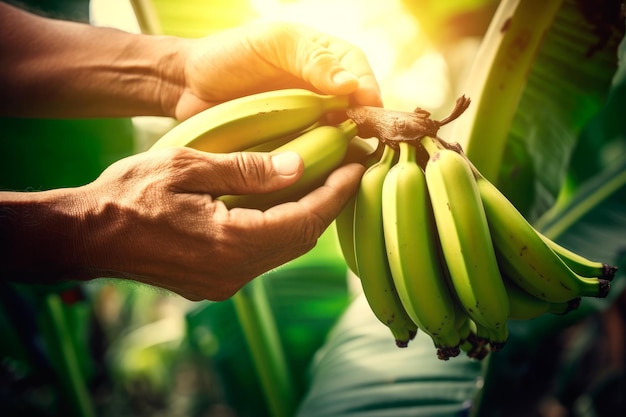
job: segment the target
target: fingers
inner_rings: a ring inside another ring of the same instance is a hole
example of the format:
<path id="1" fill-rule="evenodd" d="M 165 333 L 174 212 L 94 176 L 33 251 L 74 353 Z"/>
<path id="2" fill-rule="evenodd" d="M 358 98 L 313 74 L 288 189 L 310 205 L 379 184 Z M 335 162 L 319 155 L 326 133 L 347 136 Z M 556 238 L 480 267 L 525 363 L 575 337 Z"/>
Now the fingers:
<path id="1" fill-rule="evenodd" d="M 271 192 L 285 187 L 297 181 L 301 176 L 304 169 L 303 161 L 297 153 L 293 152 L 269 153 L 247 152 L 237 152 L 226 154 L 215 154 L 198 151 L 190 148 L 176 148 L 166 150 L 168 160 L 178 177 L 175 183 L 176 191 L 189 193 L 208 194 L 217 197 L 226 194 L 243 194 Z"/>
<path id="2" fill-rule="evenodd" d="M 351 95 L 358 104 L 377 106 L 382 105 L 380 90 L 373 72 L 363 51 L 358 47 L 343 40 L 302 25 L 289 23 L 269 24 L 262 28 L 262 32 L 254 34 L 249 41 L 259 55 L 287 73 L 306 82 L 316 90 L 324 94 Z"/>
<path id="3" fill-rule="evenodd" d="M 234 278 L 222 287 L 222 296 L 227 297 L 234 293 L 249 280 L 300 256 L 313 248 L 321 235 L 338 215 L 356 189 L 364 169 L 360 164 L 352 164 L 341 167 L 331 174 L 324 185 L 298 201 L 278 205 L 264 212 L 238 208 L 226 210 L 224 206 L 212 215 L 219 221 L 222 234 L 222 255 L 219 259 L 230 259 L 230 267 L 225 266 L 221 270 L 223 274 Z"/>
<path id="4" fill-rule="evenodd" d="M 299 54 L 296 58 L 301 64 L 302 72 L 301 76 L 319 90 L 328 94 L 352 94 L 356 103 L 363 105 L 381 106 L 382 102 L 380 89 L 371 67 L 364 52 L 356 46 L 345 41 L 304 27 L 302 31 L 308 31 L 308 42 L 299 42 Z"/>
<path id="5" fill-rule="evenodd" d="M 247 224 L 249 230 L 240 230 L 240 233 L 249 233 L 264 236 L 265 242 L 271 242 L 283 251 L 287 248 L 312 247 L 323 232 L 338 215 L 355 191 L 365 168 L 359 164 L 351 164 L 341 167 L 332 173 L 324 184 L 298 201 L 283 204 L 273 207 L 262 213 L 253 210 L 241 209 L 230 209 L 230 221 L 236 223 Z M 267 237 L 276 236 L 273 240 Z M 251 218 L 256 221 L 250 222 Z"/>
<path id="6" fill-rule="evenodd" d="M 336 170 L 329 176 L 324 185 L 305 196 L 295 203 L 280 205 L 268 210 L 265 215 L 278 216 L 277 223 L 289 223 L 291 218 L 294 222 L 304 220 L 303 223 L 310 222 L 312 230 L 309 239 L 317 239 L 339 214 L 351 196 L 355 193 L 364 170 L 363 166 L 359 164 L 349 164 Z M 293 205 L 298 205 L 300 210 L 295 210 Z M 275 209 L 276 213 L 270 211 Z M 307 234 L 303 233 L 305 239 Z"/>

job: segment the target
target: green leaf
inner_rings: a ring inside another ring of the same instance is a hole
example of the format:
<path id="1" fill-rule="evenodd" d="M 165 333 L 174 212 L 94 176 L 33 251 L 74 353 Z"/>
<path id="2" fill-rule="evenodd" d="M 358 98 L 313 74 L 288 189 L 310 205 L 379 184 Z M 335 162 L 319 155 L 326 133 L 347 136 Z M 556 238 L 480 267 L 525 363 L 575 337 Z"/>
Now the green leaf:
<path id="1" fill-rule="evenodd" d="M 351 304 L 332 331 L 327 342 L 316 356 L 311 367 L 311 385 L 298 413 L 298 417 L 332 416 L 337 417 L 351 416 L 384 417 L 419 416 L 445 416 L 458 415 L 469 409 L 471 400 L 478 390 L 481 364 L 462 355 L 447 361 L 438 360 L 432 339 L 424 333 L 419 333 L 406 349 L 397 348 L 389 330 L 375 318 L 365 298 L 359 295 Z"/>
<path id="2" fill-rule="evenodd" d="M 250 2 L 246 0 L 213 0 L 209 2 L 204 0 L 152 0 L 153 6 L 160 24 L 159 25 L 163 34 L 195 38 L 205 36 L 214 32 L 234 27 L 258 17 Z M 134 3 L 142 3 L 140 0 Z"/>
<path id="3" fill-rule="evenodd" d="M 539 401 L 551 387 L 546 385 L 559 370 L 552 361 L 556 363 L 559 345 L 552 345 L 563 333 L 589 316 L 595 316 L 610 307 L 626 288 L 626 216 L 624 209 L 626 202 L 626 123 L 623 115 L 623 109 L 626 102 L 626 37 L 619 47 L 619 64 L 606 100 L 599 111 L 583 129 L 568 166 L 568 182 L 557 203 L 536 220 L 535 227 L 568 248 L 584 255 L 619 267 L 618 273 L 612 283 L 611 292 L 606 299 L 584 299 L 579 310 L 564 316 L 544 316 L 532 321 L 510 323 L 510 342 L 505 350 L 490 358 L 481 405 L 476 415 L 508 415 L 533 401 Z M 593 340 L 580 340 L 577 348 L 583 351 Z M 521 395 L 531 387 L 535 387 L 535 392 L 528 397 Z M 590 326 L 600 331 L 591 321 Z"/>
<path id="4" fill-rule="evenodd" d="M 570 166 L 570 159 L 584 127 L 601 109 L 606 99 L 617 65 L 617 45 L 614 39 L 590 55 L 593 45 L 601 41 L 594 35 L 593 28 L 585 21 L 583 13 L 570 1 L 566 1 L 546 37 L 531 72 L 507 138 L 506 149 L 523 148 L 530 158 L 517 159 L 509 153 L 513 160 L 503 161 L 508 166 L 530 162 L 534 181 L 530 183 L 518 182 L 518 178 L 511 177 L 511 172 L 500 171 L 498 185 L 530 219 L 534 219 L 553 204 L 560 190 Z M 583 40 L 579 39 L 581 29 L 587 35 Z M 526 193 L 520 193 L 520 190 L 530 190 Z"/>

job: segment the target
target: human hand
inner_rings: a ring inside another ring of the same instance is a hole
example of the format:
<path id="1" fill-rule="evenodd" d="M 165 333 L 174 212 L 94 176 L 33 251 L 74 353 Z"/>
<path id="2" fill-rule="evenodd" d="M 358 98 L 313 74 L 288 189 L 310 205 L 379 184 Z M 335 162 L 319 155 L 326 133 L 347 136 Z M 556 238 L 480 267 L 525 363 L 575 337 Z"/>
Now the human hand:
<path id="1" fill-rule="evenodd" d="M 185 89 L 174 93 L 170 99 L 172 115 L 181 120 L 209 107 L 238 97 L 264 91 L 288 88 L 307 88 L 324 94 L 347 95 L 352 94 L 356 104 L 378 106 L 382 105 L 379 87 L 365 55 L 362 50 L 343 40 L 301 25 L 288 23 L 275 23 L 244 26 L 188 42 L 181 53 Z"/>
<path id="2" fill-rule="evenodd" d="M 321 234 L 339 213 L 356 188 L 364 168 L 357 164 L 347 165 L 335 171 L 322 186 L 298 201 L 276 206 L 264 212 L 237 208 L 229 210 L 213 197 L 234 193 L 269 192 L 295 182 L 303 172 L 302 160 L 293 153 L 283 153 L 281 158 L 259 153 L 210 154 L 187 148 L 173 148 L 135 155 L 117 162 L 104 171 L 96 181 L 79 189 L 85 203 L 82 212 L 86 220 L 79 231 L 83 243 L 75 255 L 93 277 L 102 276 L 132 279 L 171 290 L 191 300 L 222 300 L 229 297 L 250 280 L 263 273 L 303 254 L 312 248 Z"/>

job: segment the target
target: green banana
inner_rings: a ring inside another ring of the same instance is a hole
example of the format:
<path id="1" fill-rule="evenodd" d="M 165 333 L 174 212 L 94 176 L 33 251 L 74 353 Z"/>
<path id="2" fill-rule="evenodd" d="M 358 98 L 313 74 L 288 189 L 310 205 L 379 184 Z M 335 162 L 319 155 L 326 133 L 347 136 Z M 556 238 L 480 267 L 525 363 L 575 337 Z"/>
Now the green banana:
<path id="1" fill-rule="evenodd" d="M 610 281 L 613 279 L 618 268 L 598 261 L 594 261 L 587 258 L 566 248 L 542 234 L 537 232 L 544 241 L 563 261 L 569 268 L 577 274 L 584 277 L 594 277 L 606 279 Z"/>
<path id="2" fill-rule="evenodd" d="M 239 98 L 222 103 L 201 112 L 182 122 L 163 135 L 151 148 L 153 150 L 177 146 L 185 146 L 212 153 L 225 153 L 239 151 L 304 130 L 319 121 L 327 112 L 346 109 L 349 105 L 349 98 L 345 96 L 322 95 L 303 89 L 286 89 L 259 93 Z"/>
<path id="3" fill-rule="evenodd" d="M 509 300 L 510 312 L 509 318 L 512 320 L 529 320 L 540 316 L 549 313 L 561 315 L 565 314 L 578 308 L 580 302 L 580 298 L 576 298 L 567 302 L 557 303 L 551 303 L 536 297 L 525 291 L 509 279 L 505 277 L 504 282 L 506 287 Z"/>
<path id="4" fill-rule="evenodd" d="M 417 327 L 408 315 L 402 304 L 395 287 L 387 259 L 384 238 L 382 211 L 382 190 L 385 177 L 394 163 L 395 153 L 393 148 L 386 146 L 379 161 L 367 169 L 362 177 L 356 196 L 354 207 L 353 239 L 356 269 L 361 282 L 364 294 L 375 316 L 390 329 L 396 341 L 397 347 L 406 347 L 417 331 Z"/>
<path id="5" fill-rule="evenodd" d="M 341 252 L 348 267 L 356 276 L 357 273 L 353 241 L 354 235 L 354 207 L 357 195 L 353 195 L 337 217 L 334 222 L 335 231 Z M 357 136 L 348 143 L 348 151 L 341 165 L 354 162 L 363 164 L 367 169 L 378 161 L 381 155 L 379 149 L 375 149 L 367 142 Z M 378 147 L 382 150 L 382 145 Z"/>
<path id="6" fill-rule="evenodd" d="M 417 163 L 415 146 L 405 142 L 400 142 L 399 147 L 400 156 L 398 163 L 391 168 L 384 181 L 382 192 L 382 209 L 385 245 L 387 250 L 388 261 L 394 283 L 401 301 L 409 316 L 418 327 L 433 339 L 439 359 L 446 360 L 459 354 L 460 337 L 456 327 L 454 302 L 442 271 L 439 254 L 439 244 L 429 199 L 424 173 Z"/>
<path id="7" fill-rule="evenodd" d="M 295 151 L 300 155 L 304 163 L 304 171 L 300 179 L 295 183 L 287 187 L 273 192 L 261 194 L 227 195 L 217 198 L 225 203 L 228 208 L 238 207 L 265 210 L 273 206 L 289 201 L 295 201 L 323 184 L 328 175 L 342 163 L 346 154 L 350 140 L 356 136 L 357 126 L 352 120 L 348 119 L 337 126 L 323 125 L 307 131 L 289 142 L 275 149 L 274 152 Z"/>
<path id="8" fill-rule="evenodd" d="M 420 142 L 430 156 L 425 168 L 425 175 L 443 253 L 450 275 L 451 281 L 458 298 L 472 320 L 489 331 L 489 342 L 493 351 L 501 350 L 508 337 L 507 321 L 509 314 L 508 298 L 498 266 L 487 222 L 475 179 L 468 161 L 457 152 L 442 146 L 437 139 L 426 136 Z"/>
<path id="9" fill-rule="evenodd" d="M 604 297 L 609 293 L 610 285 L 608 280 L 581 276 L 572 271 L 560 257 L 548 246 L 544 240 L 508 199 L 490 182 L 475 169 L 476 180 L 487 218 L 491 235 L 503 272 L 522 288 L 534 296 L 552 303 L 562 303 L 583 296 Z"/>
<path id="10" fill-rule="evenodd" d="M 284 145 L 303 134 L 304 133 L 322 125 L 321 123 L 317 122 L 307 128 L 300 131 L 282 136 L 278 138 L 274 139 L 243 149 L 244 152 L 271 152 Z"/>

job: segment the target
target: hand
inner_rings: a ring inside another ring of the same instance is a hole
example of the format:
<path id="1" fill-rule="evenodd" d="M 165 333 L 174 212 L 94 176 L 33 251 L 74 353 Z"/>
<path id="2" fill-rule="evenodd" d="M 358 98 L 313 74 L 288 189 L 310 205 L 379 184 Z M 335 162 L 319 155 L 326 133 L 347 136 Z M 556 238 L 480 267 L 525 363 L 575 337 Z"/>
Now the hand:
<path id="1" fill-rule="evenodd" d="M 84 229 L 78 233 L 84 240 L 76 255 L 94 275 L 133 279 L 171 290 L 191 300 L 209 299 L 222 300 L 232 295 L 247 282 L 261 274 L 303 254 L 312 248 L 321 234 L 338 214 L 357 186 L 364 167 L 356 164 L 344 166 L 333 173 L 325 184 L 299 201 L 276 206 L 264 212 L 246 209 L 228 209 L 213 197 L 233 193 L 266 192 L 294 183 L 303 171 L 302 160 L 294 153 L 283 153 L 280 157 L 257 153 L 209 154 L 186 148 L 176 148 L 135 155 L 117 162 L 104 171 L 96 181 L 79 189 L 83 197 Z"/>
<path id="2" fill-rule="evenodd" d="M 277 23 L 244 26 L 194 41 L 187 45 L 182 54 L 186 88 L 175 101 L 173 114 L 181 121 L 204 109 L 231 99 L 263 91 L 299 87 L 312 89 L 324 94 L 352 94 L 356 104 L 378 106 L 382 105 L 378 84 L 363 52 L 355 46 L 345 41 L 301 25 L 286 23 Z"/>

